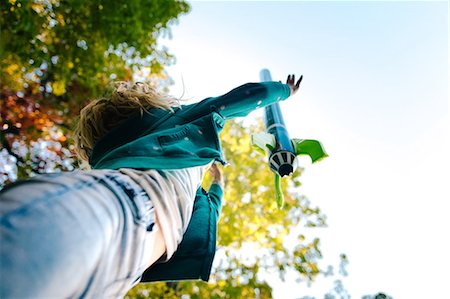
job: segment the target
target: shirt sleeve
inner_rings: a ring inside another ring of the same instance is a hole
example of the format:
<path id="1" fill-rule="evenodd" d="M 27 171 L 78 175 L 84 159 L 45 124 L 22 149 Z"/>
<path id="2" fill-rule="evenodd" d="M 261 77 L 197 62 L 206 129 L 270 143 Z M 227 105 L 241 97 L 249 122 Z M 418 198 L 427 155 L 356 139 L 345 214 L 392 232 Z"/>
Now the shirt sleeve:
<path id="1" fill-rule="evenodd" d="M 208 98 L 198 103 L 187 106 L 185 111 L 189 111 L 190 116 L 200 117 L 211 112 L 216 112 L 226 118 L 243 117 L 247 115 L 251 112 L 259 108 L 264 107 L 273 103 L 287 99 L 290 95 L 290 90 L 289 86 L 280 82 L 262 82 L 260 83 L 248 83 L 236 88 L 221 96 Z"/>
<path id="2" fill-rule="evenodd" d="M 211 200 L 212 207 L 214 207 L 216 211 L 216 216 L 219 217 L 221 210 L 223 194 L 223 190 L 221 186 L 217 183 L 213 183 L 210 188 L 208 192 L 209 196 Z"/>

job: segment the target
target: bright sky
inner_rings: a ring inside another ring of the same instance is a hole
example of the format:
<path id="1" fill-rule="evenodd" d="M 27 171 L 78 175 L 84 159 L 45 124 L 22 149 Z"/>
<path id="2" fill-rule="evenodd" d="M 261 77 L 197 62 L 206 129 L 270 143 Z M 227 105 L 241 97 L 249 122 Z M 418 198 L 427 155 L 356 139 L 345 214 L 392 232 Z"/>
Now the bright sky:
<path id="1" fill-rule="evenodd" d="M 195 101 L 222 94 L 246 82 L 258 82 L 261 68 L 270 68 L 274 80 L 285 80 L 288 73 L 304 74 L 301 92 L 281 105 L 291 137 L 319 139 L 331 157 L 317 164 L 306 166 L 300 191 L 327 214 L 329 227 L 312 233 L 321 237 L 323 253 L 330 263 L 336 263 L 340 252 L 347 253 L 350 263 L 344 284 L 354 298 L 382 291 L 396 298 L 441 298 L 448 295 L 448 278 L 450 243 L 448 231 L 450 225 L 449 176 L 448 41 L 448 2 L 235 2 L 192 2 L 192 11 L 173 28 L 173 40 L 164 42 L 177 58 L 177 65 L 168 69 L 176 84 L 170 91 L 175 96 L 183 96 Z M 282 284 L 274 278 L 274 298 L 298 298 L 308 294 L 323 294 L 332 287 L 319 284 L 309 290 L 291 281 Z"/>

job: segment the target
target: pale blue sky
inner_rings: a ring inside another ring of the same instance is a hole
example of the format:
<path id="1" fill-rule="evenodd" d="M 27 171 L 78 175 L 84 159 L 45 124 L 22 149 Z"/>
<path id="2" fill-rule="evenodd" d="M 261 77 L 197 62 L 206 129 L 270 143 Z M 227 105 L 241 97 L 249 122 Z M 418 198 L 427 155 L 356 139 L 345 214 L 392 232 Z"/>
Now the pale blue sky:
<path id="1" fill-rule="evenodd" d="M 340 252 L 348 253 L 350 275 L 344 282 L 353 298 L 383 290 L 396 298 L 440 298 L 446 293 L 446 270 L 450 268 L 448 229 L 450 225 L 448 176 L 449 126 L 448 93 L 448 3 L 444 2 L 242 2 L 192 2 L 192 11 L 173 28 L 173 39 L 164 42 L 177 58 L 177 64 L 168 71 L 176 83 L 171 90 L 174 96 L 182 95 L 194 101 L 224 93 L 246 82 L 257 82 L 260 68 L 270 68 L 274 80 L 284 80 L 288 73 L 304 74 L 304 79 L 300 93 L 283 103 L 282 107 L 291 137 L 314 138 L 322 141 L 331 156 L 316 165 L 306 165 L 301 191 L 328 214 L 330 228 L 312 233 L 322 236 L 323 253 L 334 262 Z M 285 286 L 275 283 L 275 298 L 297 298 L 303 295 L 304 288 L 289 281 Z M 330 287 L 319 283 L 317 288 L 328 288 L 321 290 L 308 290 L 307 294 L 323 294 Z"/>

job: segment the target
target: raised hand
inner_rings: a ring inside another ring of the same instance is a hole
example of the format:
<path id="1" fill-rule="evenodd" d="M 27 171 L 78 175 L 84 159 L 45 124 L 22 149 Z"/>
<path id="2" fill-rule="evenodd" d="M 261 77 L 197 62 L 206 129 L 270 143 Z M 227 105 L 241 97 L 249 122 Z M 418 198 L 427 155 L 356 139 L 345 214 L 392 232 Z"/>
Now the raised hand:
<path id="1" fill-rule="evenodd" d="M 301 82 L 303 78 L 303 75 L 301 75 L 299 79 L 295 84 L 295 75 L 288 75 L 286 82 L 286 83 L 290 88 L 291 92 L 290 94 L 291 96 L 295 94 L 299 88 Z"/>
<path id="2" fill-rule="evenodd" d="M 221 169 L 218 167 L 216 163 L 213 163 L 210 168 L 209 170 L 213 177 L 213 182 L 218 183 L 223 189 L 224 185 L 224 180 Z"/>

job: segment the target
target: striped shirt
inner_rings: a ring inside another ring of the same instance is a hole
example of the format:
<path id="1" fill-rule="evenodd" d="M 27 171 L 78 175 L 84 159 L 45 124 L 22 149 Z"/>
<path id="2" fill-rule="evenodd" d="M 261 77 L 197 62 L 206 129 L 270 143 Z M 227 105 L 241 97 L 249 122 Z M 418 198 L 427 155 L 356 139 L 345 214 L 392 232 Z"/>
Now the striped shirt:
<path id="1" fill-rule="evenodd" d="M 188 226 L 192 214 L 196 191 L 200 187 L 204 174 L 205 166 L 199 166 L 189 168 L 165 170 L 140 170 L 125 168 L 119 170 L 130 177 L 142 187 L 153 202 L 157 221 L 158 221 L 165 241 L 166 249 L 166 260 L 169 260 L 176 250 Z"/>

